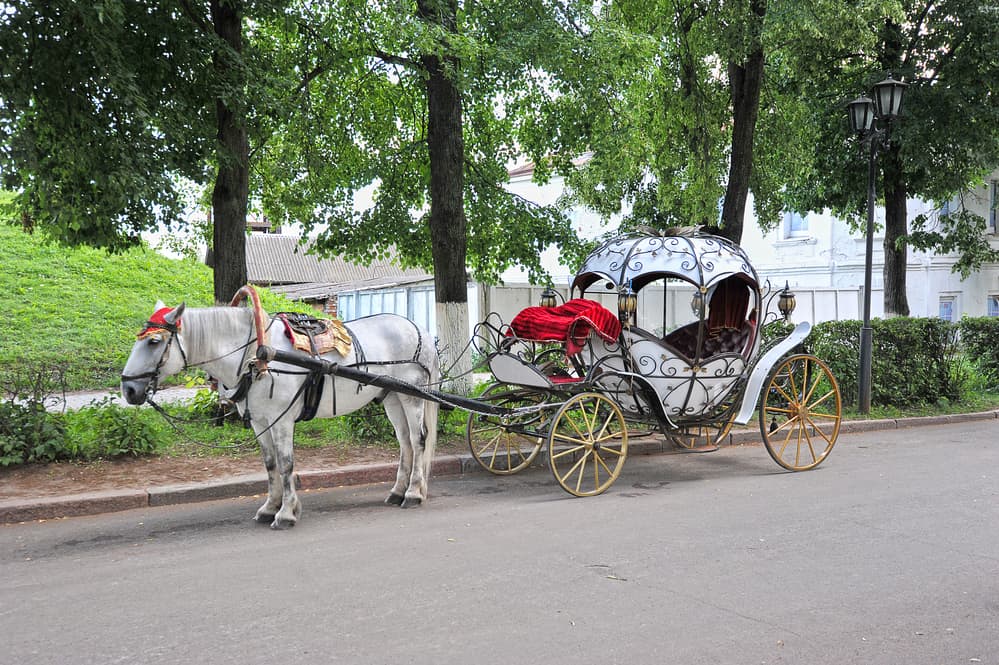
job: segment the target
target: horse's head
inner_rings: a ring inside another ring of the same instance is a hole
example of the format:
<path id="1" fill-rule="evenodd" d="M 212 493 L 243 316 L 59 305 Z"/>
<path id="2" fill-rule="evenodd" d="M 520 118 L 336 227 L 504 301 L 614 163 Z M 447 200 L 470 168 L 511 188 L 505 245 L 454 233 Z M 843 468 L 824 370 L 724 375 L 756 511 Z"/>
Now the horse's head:
<path id="1" fill-rule="evenodd" d="M 163 303 L 158 300 L 154 313 L 138 336 L 121 376 L 121 392 L 128 403 L 135 405 L 142 404 L 150 393 L 155 392 L 159 378 L 180 372 L 186 365 L 186 356 L 181 336 L 181 317 L 185 308 L 185 303 L 173 309 L 165 307 Z"/>

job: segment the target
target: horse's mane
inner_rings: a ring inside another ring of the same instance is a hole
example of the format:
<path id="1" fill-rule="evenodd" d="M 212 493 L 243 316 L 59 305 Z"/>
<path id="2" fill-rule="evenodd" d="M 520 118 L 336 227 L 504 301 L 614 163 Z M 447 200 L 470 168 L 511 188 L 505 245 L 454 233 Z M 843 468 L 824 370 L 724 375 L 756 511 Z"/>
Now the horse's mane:
<path id="1" fill-rule="evenodd" d="M 189 344 L 202 348 L 211 348 L 220 343 L 233 343 L 244 344 L 252 328 L 253 313 L 249 308 L 217 306 L 205 308 L 191 308 L 186 310 L 182 316 L 182 325 Z"/>

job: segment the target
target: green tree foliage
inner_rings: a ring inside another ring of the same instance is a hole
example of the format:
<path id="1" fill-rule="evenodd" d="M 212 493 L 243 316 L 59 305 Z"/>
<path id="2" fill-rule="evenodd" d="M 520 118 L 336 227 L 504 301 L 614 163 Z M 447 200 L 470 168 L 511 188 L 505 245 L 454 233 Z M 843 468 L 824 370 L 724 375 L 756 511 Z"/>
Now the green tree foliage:
<path id="1" fill-rule="evenodd" d="M 19 0 L 5 5 L 0 21 L 0 58 L 4 68 L 0 83 L 0 172 L 5 186 L 16 191 L 22 226 L 29 230 L 37 228 L 68 245 L 88 244 L 116 251 L 138 244 L 141 231 L 184 224 L 186 208 L 177 186 L 178 179 L 188 179 L 205 186 L 212 182 L 216 300 L 225 302 L 246 279 L 244 240 L 249 171 L 246 120 L 249 111 L 254 59 L 243 57 L 242 38 L 245 4 L 262 20 L 270 17 L 270 3 L 215 0 L 170 4 L 146 0 L 104 0 L 93 2 Z"/>
<path id="2" fill-rule="evenodd" d="M 141 230 L 180 223 L 184 207 L 173 186 L 174 176 L 204 181 L 212 144 L 211 82 L 202 61 L 212 48 L 210 41 L 176 11 L 156 2 L 90 2 L 22 0 L 6 3 L 0 21 L 0 169 L 5 187 L 16 192 L 20 221 L 28 229 L 39 229 L 70 245 L 89 244 L 117 251 L 138 244 Z"/>
<path id="3" fill-rule="evenodd" d="M 363 261 L 386 256 L 393 248 L 403 265 L 442 270 L 431 254 L 432 188 L 428 71 L 435 59 L 461 101 L 460 134 L 464 147 L 460 160 L 462 182 L 452 181 L 461 190 L 467 229 L 467 263 L 477 279 L 493 282 L 506 267 L 520 263 L 540 282 L 544 279 L 539 257 L 542 250 L 554 242 L 571 252 L 578 244 L 567 217 L 557 208 L 535 206 L 506 192 L 507 166 L 518 152 L 512 128 L 517 114 L 529 110 L 515 103 L 530 85 L 532 52 L 544 41 L 542 31 L 551 28 L 544 2 L 528 3 L 512 8 L 498 2 L 457 4 L 454 23 L 447 27 L 419 15 L 415 2 L 342 2 L 313 7 L 308 24 L 283 25 L 268 35 L 274 59 L 320 74 L 307 79 L 288 103 L 292 110 L 267 120 L 273 131 L 254 153 L 259 165 L 255 173 L 267 216 L 278 223 L 302 222 L 308 230 L 321 231 L 316 246 L 320 251 Z M 354 192 L 371 185 L 374 205 L 361 211 L 355 208 Z"/>
<path id="4" fill-rule="evenodd" d="M 830 209 L 859 223 L 865 210 L 867 154 L 849 134 L 844 103 L 865 92 L 888 72 L 909 83 L 901 118 L 892 126 L 890 143 L 879 161 L 877 191 L 886 208 L 885 247 L 885 312 L 908 314 L 905 287 L 906 199 L 912 197 L 940 201 L 950 200 L 976 184 L 999 163 L 999 104 L 995 98 L 999 82 L 999 15 L 994 4 L 972 0 L 906 0 L 893 9 L 891 5 L 870 30 L 877 38 L 873 45 L 843 51 L 840 57 L 822 62 L 801 88 L 812 114 L 808 121 L 815 130 L 815 157 L 789 181 L 788 194 L 798 210 Z M 933 227 L 934 220 L 923 220 L 921 230 L 933 235 L 918 236 L 919 247 L 945 250 L 958 247 L 965 252 L 964 265 L 976 267 L 983 253 L 983 236 L 968 231 L 966 216 Z"/>
<path id="5" fill-rule="evenodd" d="M 765 228 L 774 227 L 787 203 L 786 183 L 810 163 L 816 132 L 807 122 L 807 110 L 801 104 L 801 77 L 813 75 L 818 62 L 831 62 L 845 50 L 870 43 L 869 21 L 884 11 L 880 2 L 714 0 L 664 3 L 660 0 L 623 0 L 602 6 L 598 14 L 589 13 L 593 4 L 579 3 L 572 23 L 578 28 L 542 66 L 552 73 L 551 95 L 540 94 L 535 102 L 544 115 L 521 126 L 521 141 L 535 159 L 564 174 L 575 199 L 607 215 L 620 211 L 623 202 L 632 209 L 624 224 L 721 226 L 721 232 L 739 241 L 748 192 L 752 189 L 756 215 Z M 586 154 L 588 158 L 581 168 L 572 159 Z"/>

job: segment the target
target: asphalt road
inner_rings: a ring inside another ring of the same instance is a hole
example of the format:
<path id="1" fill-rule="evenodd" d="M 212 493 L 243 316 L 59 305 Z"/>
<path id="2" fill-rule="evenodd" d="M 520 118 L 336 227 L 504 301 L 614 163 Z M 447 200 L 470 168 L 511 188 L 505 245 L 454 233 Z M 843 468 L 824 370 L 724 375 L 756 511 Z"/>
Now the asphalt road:
<path id="1" fill-rule="evenodd" d="M 303 520 L 290 532 L 274 532 L 250 521 L 258 499 L 235 500 L 0 527 L 0 662 L 7 664 L 167 663 L 536 664 L 735 664 L 780 663 L 892 665 L 999 663 L 999 445 L 995 420 L 843 436 L 827 462 L 814 472 L 782 472 L 760 447 L 732 447 L 710 455 L 686 454 L 630 458 L 614 488 L 599 498 L 571 499 L 541 470 L 506 479 L 477 476 L 433 481 L 431 502 L 419 510 L 404 511 L 379 504 L 388 488 L 379 486 L 306 493 Z"/>

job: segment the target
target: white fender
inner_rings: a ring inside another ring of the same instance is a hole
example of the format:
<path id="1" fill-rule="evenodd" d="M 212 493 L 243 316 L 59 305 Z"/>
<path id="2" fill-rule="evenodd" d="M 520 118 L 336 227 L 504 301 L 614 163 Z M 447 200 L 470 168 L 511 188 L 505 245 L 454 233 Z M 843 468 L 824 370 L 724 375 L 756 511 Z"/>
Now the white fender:
<path id="1" fill-rule="evenodd" d="M 742 406 L 733 423 L 744 425 L 753 417 L 764 382 L 778 360 L 791 349 L 805 339 L 810 331 L 812 325 L 808 322 L 800 322 L 787 337 L 764 354 L 753 368 L 744 392 Z"/>

